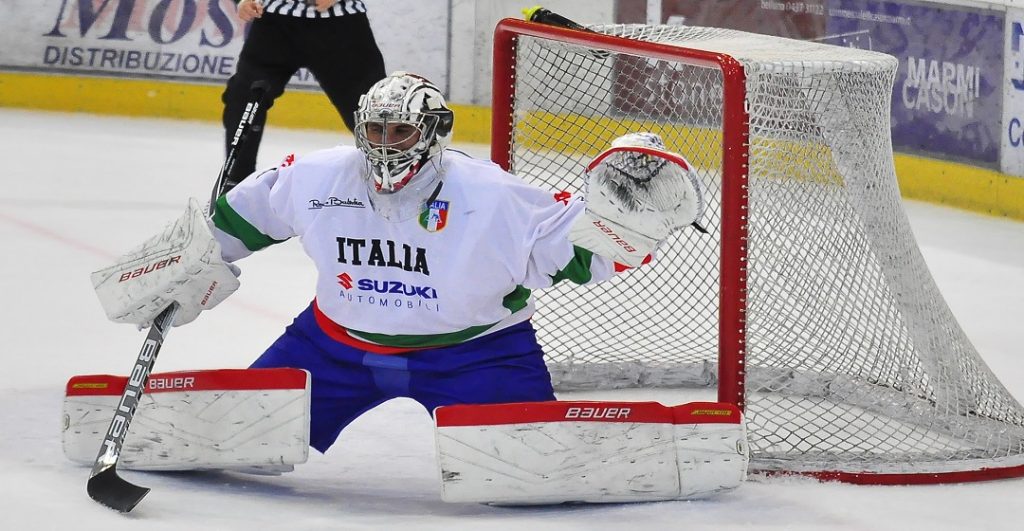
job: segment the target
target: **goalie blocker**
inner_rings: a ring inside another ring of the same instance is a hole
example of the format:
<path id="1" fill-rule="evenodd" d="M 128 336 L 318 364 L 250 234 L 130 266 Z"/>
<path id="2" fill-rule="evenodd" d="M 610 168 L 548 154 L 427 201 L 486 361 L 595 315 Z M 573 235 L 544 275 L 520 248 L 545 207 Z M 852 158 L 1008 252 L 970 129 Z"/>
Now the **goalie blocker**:
<path id="1" fill-rule="evenodd" d="M 239 288 L 238 267 L 224 261 L 206 215 L 195 199 L 191 198 L 185 211 L 180 218 L 169 224 L 163 230 L 118 259 L 115 265 L 92 273 L 91 277 L 94 288 L 108 318 L 115 322 L 130 323 L 146 327 L 165 309 L 173 303 L 180 305 L 172 325 L 177 326 L 189 323 L 197 317 L 201 311 L 213 308 Z"/>
<path id="2" fill-rule="evenodd" d="M 697 402 L 670 407 L 654 402 L 601 402 L 557 401 L 530 403 L 444 406 L 436 409 L 437 448 L 444 501 L 516 505 L 573 502 L 637 502 L 701 498 L 738 487 L 747 474 L 748 446 L 741 412 L 732 404 Z"/>

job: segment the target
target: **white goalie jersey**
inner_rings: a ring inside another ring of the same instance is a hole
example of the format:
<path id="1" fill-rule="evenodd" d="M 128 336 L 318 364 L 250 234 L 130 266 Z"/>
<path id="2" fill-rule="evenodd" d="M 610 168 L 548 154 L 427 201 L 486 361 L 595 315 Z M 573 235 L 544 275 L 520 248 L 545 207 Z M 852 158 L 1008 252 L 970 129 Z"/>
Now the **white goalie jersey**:
<path id="1" fill-rule="evenodd" d="M 564 192 L 542 190 L 528 185 L 489 162 L 477 160 L 456 151 L 446 151 L 441 158 L 442 184 L 420 216 L 401 221 L 387 221 L 374 213 L 364 179 L 366 168 L 362 152 L 347 146 L 320 151 L 245 180 L 218 201 L 214 217 L 215 233 L 227 261 L 234 261 L 267 246 L 298 236 L 318 271 L 315 303 L 321 323 L 372 347 L 416 348 L 457 343 L 527 320 L 533 313 L 531 290 L 548 287 L 562 279 L 584 284 L 607 279 L 615 273 L 615 262 L 572 244 L 568 236 L 573 222 L 584 210 L 583 200 Z M 432 163 L 419 171 L 439 171 Z"/>

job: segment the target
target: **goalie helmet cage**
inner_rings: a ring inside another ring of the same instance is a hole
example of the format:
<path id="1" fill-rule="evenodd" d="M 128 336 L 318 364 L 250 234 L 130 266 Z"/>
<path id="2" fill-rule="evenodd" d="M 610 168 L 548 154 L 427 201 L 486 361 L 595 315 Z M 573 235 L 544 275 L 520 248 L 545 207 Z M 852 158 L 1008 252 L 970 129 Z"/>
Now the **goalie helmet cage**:
<path id="1" fill-rule="evenodd" d="M 752 473 L 796 473 L 856 483 L 901 484 L 969 481 L 1024 476 L 1024 410 L 984 364 L 944 302 L 917 247 L 901 203 L 892 157 L 889 112 L 897 60 L 885 54 L 722 29 L 678 26 L 613 25 L 592 27 L 593 33 L 506 19 L 495 30 L 491 159 L 525 179 L 550 189 L 581 192 L 583 166 L 617 136 L 638 129 L 660 133 L 669 148 L 689 158 L 707 190 L 708 208 L 703 220 L 711 234 L 682 230 L 662 246 L 656 263 L 599 285 L 580 288 L 563 283 L 538 295 L 537 329 L 557 389 L 717 387 L 718 399 L 744 407 L 749 432 Z"/>

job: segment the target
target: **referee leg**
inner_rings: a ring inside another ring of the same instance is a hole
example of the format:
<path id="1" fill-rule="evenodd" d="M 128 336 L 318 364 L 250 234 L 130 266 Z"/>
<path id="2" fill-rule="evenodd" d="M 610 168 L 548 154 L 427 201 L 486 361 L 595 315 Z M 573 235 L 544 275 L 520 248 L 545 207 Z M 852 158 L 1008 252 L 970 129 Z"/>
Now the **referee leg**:
<path id="1" fill-rule="evenodd" d="M 350 131 L 354 129 L 354 116 L 360 96 L 366 93 L 373 84 L 385 77 L 384 60 L 375 40 L 368 20 L 364 12 L 337 17 L 310 20 L 312 31 L 304 37 L 304 64 L 316 78 Z"/>
<path id="2" fill-rule="evenodd" d="M 294 51 L 287 21 L 290 17 L 266 14 L 254 22 L 245 41 L 236 66 L 236 72 L 228 81 L 222 96 L 224 107 L 222 118 L 225 131 L 225 146 L 228 151 L 250 96 L 250 89 L 253 83 L 260 80 L 268 82 L 268 89 L 261 110 L 255 115 L 248 139 L 239 152 L 231 174 L 227 176 L 228 189 L 255 171 L 258 151 L 268 111 L 276 98 L 280 96 L 289 80 L 298 69 L 298 52 Z"/>

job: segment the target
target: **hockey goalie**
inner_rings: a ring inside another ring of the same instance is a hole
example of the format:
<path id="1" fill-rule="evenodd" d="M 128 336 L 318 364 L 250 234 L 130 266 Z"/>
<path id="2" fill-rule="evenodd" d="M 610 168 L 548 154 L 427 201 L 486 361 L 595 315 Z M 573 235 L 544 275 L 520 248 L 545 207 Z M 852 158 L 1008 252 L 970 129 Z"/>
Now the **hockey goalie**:
<path id="1" fill-rule="evenodd" d="M 398 71 L 377 83 L 362 97 L 356 114 L 355 147 L 338 145 L 251 175 L 218 199 L 209 220 L 195 201 L 176 223 L 91 279 L 106 313 L 111 320 L 145 327 L 171 303 L 180 307 L 173 324 L 181 326 L 222 301 L 238 287 L 236 261 L 269 246 L 297 237 L 318 271 L 314 299 L 248 369 L 233 371 L 215 384 L 207 371 L 151 376 L 138 418 L 125 443 L 125 465 L 145 469 L 287 467 L 305 460 L 307 446 L 325 453 L 354 418 L 393 397 L 411 397 L 434 415 L 444 500 L 513 504 L 666 500 L 704 496 L 737 487 L 745 476 L 747 451 L 742 415 L 732 404 L 698 403 L 670 407 L 650 402 L 557 402 L 530 318 L 535 308 L 531 292 L 564 281 L 582 284 L 601 282 L 656 259 L 657 246 L 675 231 L 699 225 L 704 206 L 700 184 L 683 156 L 667 151 L 658 135 L 635 132 L 616 139 L 586 167 L 584 196 L 533 187 L 495 165 L 448 148 L 455 120 L 438 87 L 419 76 Z M 86 420 L 96 418 L 98 380 L 80 377 L 69 383 L 64 450 L 75 460 L 89 461 Z M 115 395 L 119 382 L 111 378 L 106 382 Z"/>

